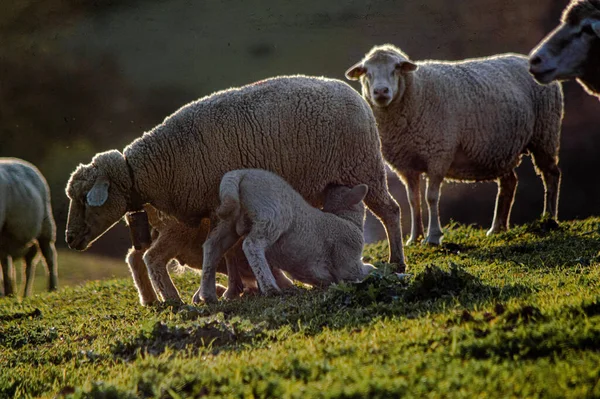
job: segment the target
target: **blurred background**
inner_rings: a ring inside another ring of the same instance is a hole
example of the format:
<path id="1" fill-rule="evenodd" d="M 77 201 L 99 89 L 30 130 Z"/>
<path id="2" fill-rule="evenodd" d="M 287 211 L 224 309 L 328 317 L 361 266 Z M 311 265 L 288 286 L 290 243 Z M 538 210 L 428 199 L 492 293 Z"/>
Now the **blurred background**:
<path id="1" fill-rule="evenodd" d="M 3 0 L 0 4 L 0 156 L 20 157 L 37 165 L 50 183 L 59 239 L 57 245 L 65 249 L 64 236 L 68 202 L 63 190 L 70 174 L 79 163 L 88 163 L 96 152 L 123 147 L 185 103 L 224 88 L 238 86 L 275 75 L 298 73 L 344 79 L 344 71 L 362 57 L 372 46 L 388 42 L 399 46 L 415 60 L 430 59 L 456 60 L 505 52 L 528 53 L 557 23 L 567 0 L 360 0 L 247 1 L 137 0 Z M 560 219 L 582 218 L 600 214 L 600 186 L 596 173 L 600 165 L 600 104 L 574 83 L 565 83 L 566 105 L 560 163 L 563 173 L 559 210 Z M 444 185 L 440 211 L 444 225 L 450 220 L 490 227 L 496 192 L 496 183 Z M 518 171 L 520 180 L 512 217 L 513 225 L 531 221 L 541 214 L 543 203 L 543 186 L 526 156 Z M 123 259 L 130 242 L 123 222 L 95 243 L 89 252 Z M 404 232 L 408 235 L 410 219 L 404 188 L 391 173 L 389 186 L 402 207 Z M 371 215 L 366 224 L 368 242 L 384 238 L 383 230 Z"/>

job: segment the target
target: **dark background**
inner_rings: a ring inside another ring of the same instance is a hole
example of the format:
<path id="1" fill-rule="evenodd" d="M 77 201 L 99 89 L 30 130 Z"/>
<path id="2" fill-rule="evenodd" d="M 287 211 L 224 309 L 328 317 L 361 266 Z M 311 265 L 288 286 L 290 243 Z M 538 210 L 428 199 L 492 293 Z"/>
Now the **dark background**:
<path id="1" fill-rule="evenodd" d="M 114 148 L 120 149 L 187 102 L 219 90 L 276 75 L 301 73 L 344 79 L 342 73 L 374 45 L 390 42 L 402 48 L 414 59 L 457 59 L 507 52 L 527 53 L 556 25 L 567 0 L 459 0 L 339 1 L 305 0 L 296 2 L 278 1 L 203 1 L 181 0 L 164 1 L 54 0 L 5 0 L 0 3 L 0 156 L 16 156 L 30 161 L 39 167 L 50 183 L 59 233 L 58 246 L 63 246 L 68 202 L 63 190 L 69 176 L 79 162 L 87 163 L 96 152 Z M 563 173 L 559 212 L 560 219 L 574 219 L 600 214 L 598 171 L 600 144 L 600 104 L 572 82 L 564 85 L 566 104 L 560 163 Z M 442 223 L 450 220 L 490 227 L 496 191 L 495 183 L 445 184 L 441 204 Z M 543 187 L 526 156 L 518 171 L 520 180 L 511 222 L 523 223 L 539 217 L 543 204 Z M 122 223 L 94 244 L 91 251 L 122 257 L 130 243 Z M 390 176 L 391 190 L 402 205 L 404 231 L 407 235 L 410 220 L 404 189 L 394 176 Z M 367 241 L 383 238 L 381 226 L 369 215 L 366 228 Z"/>

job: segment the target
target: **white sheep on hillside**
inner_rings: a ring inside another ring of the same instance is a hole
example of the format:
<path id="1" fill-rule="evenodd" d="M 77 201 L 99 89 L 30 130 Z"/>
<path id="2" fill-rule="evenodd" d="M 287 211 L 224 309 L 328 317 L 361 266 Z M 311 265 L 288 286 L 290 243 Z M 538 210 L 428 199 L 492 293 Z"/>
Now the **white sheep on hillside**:
<path id="1" fill-rule="evenodd" d="M 272 78 L 239 88 L 219 92 L 184 106 L 151 131 L 136 140 L 121 153 L 115 150 L 97 154 L 89 165 L 80 165 L 72 175 L 66 189 L 70 204 L 66 235 L 67 242 L 72 249 L 84 250 L 128 212 L 140 210 L 146 203 L 192 227 L 198 227 L 205 217 L 216 223 L 215 211 L 219 204 L 218 187 L 222 176 L 228 171 L 247 168 L 260 168 L 275 172 L 286 180 L 313 206 L 321 206 L 325 188 L 331 184 L 349 185 L 366 184 L 370 187 L 364 203 L 384 222 L 390 245 L 390 261 L 397 264 L 401 272 L 405 267 L 398 206 L 388 191 L 379 137 L 374 116 L 368 105 L 354 89 L 339 80 L 300 76 Z M 202 284 L 208 291 L 202 293 L 202 299 L 216 301 L 215 285 Z M 214 282 L 216 269 L 203 269 L 202 278 Z M 146 264 L 150 270 L 167 267 L 161 262 Z"/>
<path id="2" fill-rule="evenodd" d="M 57 256 L 55 246 L 56 229 L 51 207 L 50 192 L 46 181 L 38 169 L 28 162 L 15 158 L 0 158 L 0 259 L 3 274 L 5 295 L 15 295 L 15 273 L 12 260 L 19 258 L 24 258 L 26 266 L 25 271 L 25 297 L 31 293 L 33 282 L 37 255 L 39 250 L 45 259 L 49 274 L 49 282 L 48 287 L 50 291 L 56 290 L 58 285 L 57 268 Z"/>
<path id="3" fill-rule="evenodd" d="M 555 81 L 576 79 L 588 93 L 600 98 L 600 0 L 572 0 L 565 9 L 562 16 L 560 25 L 549 34 L 532 52 L 529 59 L 530 71 L 538 82 L 545 84 Z"/>
<path id="4" fill-rule="evenodd" d="M 221 220 L 204 243 L 204 269 L 214 267 L 231 247 L 243 236 L 243 250 L 257 280 L 261 292 L 267 295 L 280 292 L 270 267 L 279 267 L 295 279 L 317 286 L 326 286 L 337 282 L 363 280 L 375 267 L 362 263 L 363 237 L 363 226 L 365 211 L 362 201 L 369 189 L 363 184 L 350 188 L 343 186 L 332 186 L 327 188 L 322 210 L 312 207 L 284 180 L 273 173 L 257 169 L 245 169 L 228 172 L 223 176 L 220 186 L 220 205 L 217 212 Z M 202 291 L 206 292 L 210 287 L 202 287 L 194 297 L 196 302 L 200 299 Z M 213 284 L 210 280 L 202 283 Z"/>
<path id="5" fill-rule="evenodd" d="M 411 209 L 412 223 L 410 242 L 414 242 L 423 232 L 420 204 L 420 176 L 425 173 L 428 179 L 426 198 L 429 210 L 428 234 L 425 243 L 440 244 L 443 235 L 439 219 L 439 200 L 441 184 L 445 178 L 460 181 L 482 181 L 497 180 L 499 188 L 493 222 L 488 234 L 507 229 L 517 184 L 517 177 L 514 170 L 520 162 L 522 154 L 530 152 L 537 170 L 541 173 L 545 189 L 544 214 L 549 213 L 552 218 L 557 218 L 560 172 L 557 165 L 563 106 L 562 90 L 559 84 L 541 86 L 535 83 L 528 71 L 527 60 L 524 56 L 512 54 L 453 62 L 431 61 L 413 62 L 399 49 L 391 45 L 376 46 L 359 62 L 346 72 L 346 78 L 361 81 L 363 96 L 370 104 L 376 117 L 381 138 L 383 155 L 405 184 Z"/>
<path id="6" fill-rule="evenodd" d="M 210 221 L 204 218 L 198 227 L 190 227 L 146 204 L 144 210 L 147 216 L 147 222 L 132 226 L 131 215 L 127 217 L 131 229 L 151 228 L 150 236 L 140 244 L 138 248 L 133 247 L 129 250 L 126 261 L 131 271 L 142 304 L 147 305 L 158 301 L 157 294 L 165 299 L 173 301 L 181 301 L 179 293 L 172 281 L 166 267 L 147 269 L 146 263 L 150 265 L 167 265 L 171 260 L 175 260 L 180 264 L 196 270 L 201 270 L 203 261 L 203 253 L 202 246 L 210 230 Z M 245 290 L 252 292 L 258 290 L 256 279 L 247 262 L 240 244 L 226 254 L 228 261 L 233 263 L 239 275 L 229 277 L 229 287 L 217 286 L 217 293 L 228 299 L 235 298 Z M 283 289 L 290 287 L 294 284 L 278 269 L 274 269 L 273 273 L 279 286 Z M 226 265 L 224 260 L 218 264 L 217 271 L 227 275 Z M 154 274 L 150 279 L 149 272 Z"/>

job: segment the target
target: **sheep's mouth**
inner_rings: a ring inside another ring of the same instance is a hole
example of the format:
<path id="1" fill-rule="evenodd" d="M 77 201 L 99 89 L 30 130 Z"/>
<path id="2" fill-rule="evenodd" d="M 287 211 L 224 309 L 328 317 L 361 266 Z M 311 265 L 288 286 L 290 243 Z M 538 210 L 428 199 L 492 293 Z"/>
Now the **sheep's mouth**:
<path id="1" fill-rule="evenodd" d="M 539 70 L 532 68 L 530 68 L 530 72 L 533 76 L 536 81 L 541 84 L 547 84 L 555 80 L 556 76 L 556 68 L 552 68 L 544 70 Z"/>
<path id="2" fill-rule="evenodd" d="M 89 231 L 87 231 L 66 242 L 68 243 L 69 248 L 80 251 L 86 250 L 89 245 L 88 234 L 89 236 Z"/>
<path id="3" fill-rule="evenodd" d="M 373 101 L 376 106 L 380 107 L 384 107 L 388 106 L 391 101 L 391 97 L 387 95 L 378 95 L 373 97 Z"/>

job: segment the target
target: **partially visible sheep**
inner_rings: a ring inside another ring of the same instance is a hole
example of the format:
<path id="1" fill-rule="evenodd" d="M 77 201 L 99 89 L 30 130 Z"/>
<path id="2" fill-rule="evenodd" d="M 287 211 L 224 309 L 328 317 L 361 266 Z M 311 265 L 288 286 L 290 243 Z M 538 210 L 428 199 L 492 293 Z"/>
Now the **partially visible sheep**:
<path id="1" fill-rule="evenodd" d="M 347 84 L 338 80 L 300 76 L 270 78 L 247 86 L 217 93 L 184 106 L 151 131 L 129 145 L 123 154 L 115 150 L 96 155 L 88 165 L 80 165 L 70 178 L 66 190 L 70 203 L 66 240 L 71 248 L 83 250 L 124 216 L 126 212 L 137 211 L 146 203 L 192 227 L 198 227 L 205 217 L 216 223 L 215 211 L 219 204 L 218 187 L 222 176 L 231 169 L 260 168 L 276 172 L 287 181 L 313 206 L 321 206 L 325 189 L 329 184 L 349 185 L 366 184 L 370 187 L 364 203 L 384 222 L 390 243 L 390 261 L 397 264 L 402 272 L 405 267 L 398 206 L 388 192 L 383 159 L 375 119 L 367 103 Z M 210 301 L 216 300 L 215 269 L 203 269 L 202 279 L 210 279 L 212 288 L 201 296 Z"/>
<path id="2" fill-rule="evenodd" d="M 56 228 L 52 213 L 49 188 L 44 178 L 37 168 L 25 161 L 15 158 L 0 158 L 0 261 L 2 266 L 5 295 L 15 295 L 15 273 L 12 261 L 17 258 L 24 258 L 26 266 L 25 271 L 26 279 L 24 295 L 28 296 L 31 292 L 35 270 L 38 248 L 45 259 L 49 274 L 48 290 L 52 291 L 57 289 L 58 282 L 57 271 L 57 258 L 55 246 Z"/>
<path id="3" fill-rule="evenodd" d="M 198 228 L 193 228 L 181 223 L 174 218 L 160 212 L 147 203 L 144 207 L 151 230 L 151 243 L 136 249 L 132 247 L 129 251 L 126 259 L 133 277 L 142 304 L 147 305 L 158 301 L 157 294 L 164 300 L 181 302 L 180 294 L 173 283 L 167 270 L 167 266 L 171 260 L 175 260 L 180 264 L 201 271 L 203 259 L 202 246 L 210 230 L 210 223 L 208 219 L 204 219 Z M 251 270 L 239 244 L 226 255 L 230 264 L 235 265 L 232 271 L 237 274 L 230 276 L 227 290 L 221 286 L 217 286 L 218 293 L 229 299 L 235 298 L 245 289 L 251 291 L 258 289 L 254 275 Z M 273 271 L 279 285 L 283 288 L 288 288 L 294 284 L 278 269 Z M 229 274 L 224 261 L 219 263 L 217 271 L 222 273 Z"/>
<path id="4" fill-rule="evenodd" d="M 378 123 L 384 156 L 405 184 L 411 209 L 412 227 L 409 243 L 417 240 L 423 233 L 420 192 L 420 177 L 424 172 L 428 178 L 426 197 L 429 210 L 429 225 L 425 243 L 440 244 L 443 235 L 439 219 L 439 200 L 441 184 L 445 178 L 460 181 L 482 181 L 497 180 L 499 188 L 493 222 L 488 234 L 508 229 L 510 214 L 517 185 L 517 177 L 514 170 L 520 162 L 522 154 L 530 153 L 544 183 L 545 191 L 544 213 L 556 219 L 561 172 L 557 165 L 563 106 L 562 90 L 559 84 L 541 86 L 535 83 L 528 71 L 527 60 L 524 56 L 512 54 L 454 62 L 431 61 L 413 62 L 399 49 L 391 45 L 376 46 L 359 62 L 346 72 L 346 78 L 361 81 L 363 96 L 371 105 Z"/>
<path id="5" fill-rule="evenodd" d="M 600 0 L 572 0 L 565 9 L 562 16 L 560 25 L 551 32 L 542 41 L 532 52 L 529 59 L 530 71 L 538 82 L 545 84 L 555 81 L 576 79 L 588 93 L 600 98 Z"/>
<path id="6" fill-rule="evenodd" d="M 324 286 L 343 281 L 354 281 L 363 279 L 375 267 L 362 263 L 363 237 L 363 226 L 365 211 L 362 201 L 369 189 L 363 184 L 350 188 L 342 186 L 331 186 L 326 191 L 323 210 L 312 207 L 282 178 L 268 171 L 256 169 L 244 169 L 229 172 L 224 175 L 220 185 L 220 206 L 216 212 L 222 220 L 210 234 L 204 245 L 204 269 L 215 267 L 225 253 L 243 236 L 243 250 L 256 277 L 261 292 L 266 295 L 277 294 L 280 290 L 271 272 L 271 266 L 279 267 L 295 279 L 317 286 Z M 203 292 L 207 292 L 210 287 L 204 286 L 194 296 L 195 303 L 200 300 Z M 203 279 L 202 284 L 213 283 Z"/>

